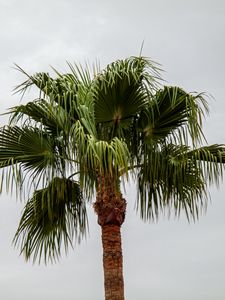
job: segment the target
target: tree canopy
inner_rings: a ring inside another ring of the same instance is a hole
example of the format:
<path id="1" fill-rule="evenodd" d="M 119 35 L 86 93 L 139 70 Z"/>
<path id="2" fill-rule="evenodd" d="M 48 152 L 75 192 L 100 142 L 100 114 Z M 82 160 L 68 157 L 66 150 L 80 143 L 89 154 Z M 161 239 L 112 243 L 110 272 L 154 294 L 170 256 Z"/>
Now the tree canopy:
<path id="1" fill-rule="evenodd" d="M 75 240 L 80 241 L 87 231 L 88 226 L 86 208 L 87 203 L 91 201 L 96 192 L 99 177 L 108 177 L 119 190 L 121 181 L 133 180 L 137 182 L 137 208 L 143 220 L 156 220 L 161 213 L 174 213 L 178 217 L 183 210 L 189 220 L 198 218 L 200 211 L 206 207 L 208 192 L 208 185 L 214 182 L 218 183 L 221 177 L 225 160 L 225 145 L 202 146 L 206 140 L 202 130 L 202 119 L 209 112 L 205 94 L 190 93 L 177 86 L 164 86 L 161 78 L 159 65 L 144 57 L 130 57 L 110 64 L 102 71 L 97 65 L 92 69 L 68 63 L 70 73 L 62 74 L 56 70 L 54 78 L 47 73 L 37 73 L 31 76 L 17 66 L 28 79 L 16 88 L 16 92 L 24 94 L 32 86 L 38 87 L 38 97 L 33 101 L 13 107 L 9 110 L 10 118 L 9 124 L 0 129 L 0 145 L 1 189 L 5 183 L 8 190 L 14 187 L 27 200 L 18 229 L 15 235 L 14 242 L 19 245 L 26 258 L 40 259 L 43 254 L 45 261 L 57 259 L 60 255 L 62 243 L 68 249 L 69 244 L 73 245 Z"/>

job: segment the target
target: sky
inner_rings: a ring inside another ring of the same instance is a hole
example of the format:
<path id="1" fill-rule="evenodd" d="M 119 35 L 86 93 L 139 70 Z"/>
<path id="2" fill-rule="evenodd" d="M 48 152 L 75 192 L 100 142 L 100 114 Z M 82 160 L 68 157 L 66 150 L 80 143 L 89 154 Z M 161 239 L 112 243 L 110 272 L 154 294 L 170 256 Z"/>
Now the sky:
<path id="1" fill-rule="evenodd" d="M 224 129 L 225 107 L 224 97 L 225 93 L 225 0 L 219 0 L 145 0 L 89 0 L 44 0 L 35 1 L 29 0 L 0 0 L 0 113 L 4 113 L 7 108 L 19 104 L 21 98 L 13 94 L 13 88 L 25 79 L 13 66 L 15 62 L 30 74 L 41 71 L 51 71 L 50 65 L 64 72 L 68 71 L 66 61 L 79 63 L 100 61 L 102 66 L 115 60 L 139 54 L 142 42 L 145 41 L 142 54 L 160 63 L 164 71 L 162 75 L 167 85 L 177 85 L 190 92 L 207 92 L 211 113 L 204 123 L 204 131 L 209 144 L 225 143 L 225 133 Z M 225 300 L 225 214 L 225 182 L 221 182 L 220 190 L 214 186 L 210 187 L 211 200 L 206 214 L 202 215 L 198 222 L 189 224 L 183 216 L 179 219 L 161 217 L 157 223 L 143 223 L 134 210 L 136 190 L 133 181 L 126 189 L 125 197 L 128 203 L 126 220 L 122 228 L 124 263 L 125 291 L 127 300 L 202 300 Z M 25 262 L 18 250 L 13 248 L 12 241 L 21 213 L 22 204 L 16 199 L 15 195 L 7 195 L 4 191 L 0 196 L 0 299 L 9 300 L 62 300 L 103 300 L 103 285 L 101 233 L 91 206 L 89 210 L 89 220 L 90 230 L 89 237 L 56 264 L 45 266 Z M 6 116 L 0 116 L 1 127 L 6 123 Z"/>

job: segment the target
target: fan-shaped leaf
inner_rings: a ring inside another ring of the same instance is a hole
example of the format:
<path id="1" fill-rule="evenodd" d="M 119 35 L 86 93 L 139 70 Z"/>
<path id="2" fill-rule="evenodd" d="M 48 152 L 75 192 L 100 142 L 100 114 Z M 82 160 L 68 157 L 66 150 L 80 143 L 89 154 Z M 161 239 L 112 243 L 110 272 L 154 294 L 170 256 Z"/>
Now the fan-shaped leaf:
<path id="1" fill-rule="evenodd" d="M 52 182 L 44 189 L 35 191 L 33 197 L 27 202 L 18 228 L 14 238 L 14 243 L 17 244 L 19 243 L 21 248 L 21 254 L 22 252 L 27 260 L 33 257 L 33 260 L 39 259 L 40 262 L 42 255 L 46 263 L 48 260 L 53 261 L 59 258 L 63 243 L 66 251 L 68 250 L 68 246 L 73 244 L 74 239 L 79 240 L 85 235 L 87 228 L 87 218 L 85 206 L 79 186 L 76 182 L 68 179 L 58 178 L 54 178 Z"/>

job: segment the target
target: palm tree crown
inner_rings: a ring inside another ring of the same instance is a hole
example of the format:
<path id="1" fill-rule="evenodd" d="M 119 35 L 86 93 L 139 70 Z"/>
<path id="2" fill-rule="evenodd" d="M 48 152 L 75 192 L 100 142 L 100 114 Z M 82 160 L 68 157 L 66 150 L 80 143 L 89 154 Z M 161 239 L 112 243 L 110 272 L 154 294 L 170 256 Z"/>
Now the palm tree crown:
<path id="1" fill-rule="evenodd" d="M 29 194 L 14 241 L 20 244 L 21 250 L 27 259 L 31 257 L 40 259 L 43 255 L 45 261 L 57 259 L 60 255 L 62 244 L 67 249 L 69 244 L 73 244 L 74 240 L 78 241 L 84 236 L 87 229 L 86 200 L 91 200 L 105 182 L 112 187 L 107 192 L 120 191 L 120 182 L 131 179 L 137 181 L 137 205 L 141 218 L 145 220 L 157 218 L 160 212 L 173 211 L 177 216 L 184 210 L 188 218 L 197 218 L 200 210 L 206 205 L 208 183 L 218 182 L 223 170 L 225 159 L 225 149 L 223 145 L 201 146 L 205 140 L 202 130 L 202 119 L 209 109 L 203 94 L 187 93 L 181 88 L 162 85 L 159 66 L 147 58 L 141 57 L 131 57 L 110 64 L 103 71 L 96 67 L 91 71 L 78 65 L 69 64 L 70 73 L 62 74 L 55 70 L 56 75 L 54 79 L 47 73 L 37 73 L 31 76 L 18 67 L 27 77 L 26 81 L 17 87 L 17 92 L 25 93 L 30 86 L 36 86 L 39 90 L 38 98 L 31 102 L 11 108 L 9 125 L 2 127 L 0 133 L 0 166 L 2 170 L 2 182 L 9 189 L 14 182 L 18 193 Z M 96 201 L 95 210 L 100 215 L 100 202 Z"/>

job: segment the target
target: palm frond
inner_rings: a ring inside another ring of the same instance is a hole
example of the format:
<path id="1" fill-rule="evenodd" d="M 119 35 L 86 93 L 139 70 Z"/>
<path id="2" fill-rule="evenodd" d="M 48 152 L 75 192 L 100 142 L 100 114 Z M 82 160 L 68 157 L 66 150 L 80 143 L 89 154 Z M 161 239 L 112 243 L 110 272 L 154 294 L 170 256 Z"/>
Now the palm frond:
<path id="1" fill-rule="evenodd" d="M 54 79 L 47 73 L 44 72 L 40 73 L 35 73 L 34 75 L 30 75 L 17 65 L 16 64 L 17 69 L 25 75 L 28 79 L 24 82 L 15 88 L 15 93 L 22 93 L 23 96 L 27 91 L 27 90 L 33 86 L 35 86 L 39 89 L 40 93 L 39 95 L 39 99 L 43 98 L 44 99 L 49 98 L 53 103 L 55 102 L 68 112 L 71 118 L 77 119 L 76 110 L 76 96 L 77 88 L 79 81 L 77 77 L 72 74 L 61 74 L 55 70 L 58 77 Z"/>
<path id="2" fill-rule="evenodd" d="M 141 216 L 144 220 L 151 219 L 158 219 L 159 213 L 174 212 L 178 217 L 181 211 L 185 212 L 188 219 L 194 219 L 198 218 L 199 212 L 206 208 L 207 201 L 206 184 L 203 171 L 199 166 L 198 161 L 189 157 L 188 153 L 189 149 L 187 146 L 165 145 L 164 147 L 160 148 L 156 146 L 146 149 L 145 159 L 140 169 L 138 176 L 138 202 L 137 207 L 140 212 Z"/>
<path id="3" fill-rule="evenodd" d="M 127 168 L 129 160 L 129 152 L 126 144 L 122 139 L 114 138 L 109 142 L 102 140 L 97 139 L 92 135 L 85 132 L 85 128 L 78 120 L 71 129 L 71 153 L 76 156 L 71 158 L 71 160 L 76 159 L 80 160 L 80 165 L 85 166 L 86 170 L 98 171 L 111 172 L 119 169 L 120 168 Z"/>
<path id="4" fill-rule="evenodd" d="M 15 87 L 14 91 L 16 92 L 14 93 L 20 93 L 24 94 L 29 88 L 35 85 L 37 87 L 46 95 L 49 95 L 53 90 L 53 89 L 52 85 L 54 80 L 53 80 L 49 74 L 50 73 L 41 72 L 43 73 L 36 73 L 33 75 L 29 75 L 26 71 L 16 64 L 15 65 L 16 69 L 26 76 L 27 78 L 27 80 Z"/>
<path id="5" fill-rule="evenodd" d="M 76 84 L 81 86 L 88 87 L 92 84 L 91 71 L 87 63 L 86 64 L 85 68 L 81 65 L 75 64 L 77 63 L 72 64 L 69 62 L 67 62 L 68 65 L 72 73 L 74 79 L 75 77 L 76 81 Z"/>
<path id="6" fill-rule="evenodd" d="M 142 131 L 146 140 L 150 140 L 152 139 L 157 141 L 170 137 L 173 141 L 177 141 L 179 143 L 183 143 L 188 144 L 188 135 L 190 135 L 191 140 L 194 144 L 202 141 L 204 137 L 202 130 L 202 118 L 204 117 L 204 113 L 208 111 L 207 103 L 202 94 L 195 95 L 187 93 L 179 87 L 165 87 L 157 92 L 151 99 L 150 97 L 149 103 L 141 113 L 138 126 L 140 131 Z"/>
<path id="7" fill-rule="evenodd" d="M 2 169 L 1 186 L 5 180 L 7 188 L 10 182 L 10 174 L 14 174 L 14 177 L 16 186 L 21 187 L 21 176 L 18 175 L 24 173 L 29 173 L 31 181 L 39 181 L 42 176 L 45 181 L 52 173 L 53 175 L 58 164 L 57 159 L 57 153 L 55 147 L 54 142 L 49 135 L 47 135 L 38 128 L 28 127 L 20 128 L 16 126 L 11 127 L 7 126 L 0 129 L 0 168 Z"/>
<path id="8" fill-rule="evenodd" d="M 137 115 L 146 103 L 147 95 L 147 90 L 143 87 L 147 80 L 150 80 L 147 74 L 150 76 L 146 69 L 150 67 L 152 73 L 157 72 L 155 67 L 146 59 L 138 57 L 134 57 L 124 60 L 120 60 L 108 65 L 106 69 L 95 77 L 93 83 L 94 99 L 95 107 L 94 105 L 96 123 L 100 125 L 99 129 L 100 131 L 106 127 L 113 127 L 114 135 L 119 127 L 126 127 L 131 122 L 133 117 Z M 151 81 L 152 86 L 156 86 L 156 81 L 155 74 L 151 76 Z"/>
<path id="9" fill-rule="evenodd" d="M 54 105 L 50 103 L 43 99 L 42 99 L 30 102 L 25 105 L 16 106 L 11 108 L 10 111 L 11 116 L 10 119 L 10 124 L 17 124 L 20 120 L 26 124 L 31 124 L 31 126 L 36 123 L 43 127 L 43 131 L 45 128 L 47 132 L 52 134 L 57 135 L 63 131 L 66 131 L 67 126 L 69 125 L 71 121 L 65 111 L 59 106 Z"/>
<path id="10" fill-rule="evenodd" d="M 45 188 L 40 190 L 35 191 L 33 196 L 27 203 L 25 207 L 16 233 L 14 239 L 14 244 L 19 245 L 22 254 L 24 254 L 27 260 L 32 257 L 34 262 L 37 258 L 40 262 L 42 258 L 45 262 L 49 261 L 53 262 L 59 258 L 61 254 L 61 249 L 64 245 L 64 248 L 67 253 L 69 245 L 73 246 L 74 241 L 80 242 L 81 238 L 86 235 L 87 227 L 87 218 L 86 209 L 79 186 L 76 182 L 68 179 L 58 178 L 54 178 L 52 182 Z"/>
<path id="11" fill-rule="evenodd" d="M 24 164 L 24 167 L 32 167 L 44 168 L 48 165 L 52 165 L 54 158 L 54 145 L 52 140 L 46 135 L 37 128 L 29 127 L 20 128 L 17 126 L 9 127 L 5 127 L 1 128 L 0 135 L 1 144 L 0 145 L 0 159 L 1 167 L 9 166 L 13 163 L 20 163 Z"/>
<path id="12" fill-rule="evenodd" d="M 215 144 L 213 145 L 201 147 L 193 150 L 188 151 L 187 156 L 188 154 L 189 159 L 194 160 L 198 162 L 199 166 L 203 171 L 204 173 L 204 177 L 207 182 L 208 180 L 210 184 L 216 183 L 218 186 L 219 182 L 223 179 L 223 173 L 225 166 L 225 145 L 221 145 Z"/>

